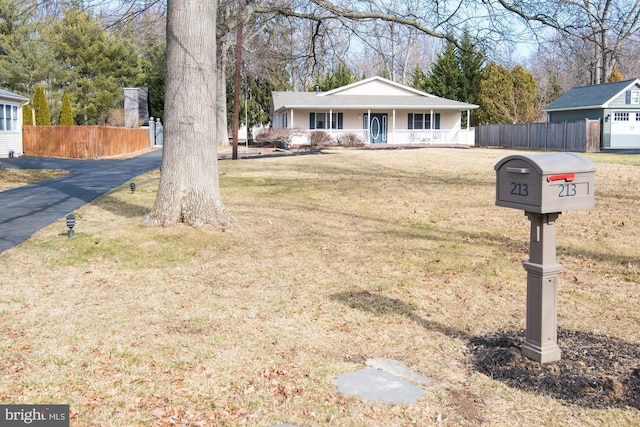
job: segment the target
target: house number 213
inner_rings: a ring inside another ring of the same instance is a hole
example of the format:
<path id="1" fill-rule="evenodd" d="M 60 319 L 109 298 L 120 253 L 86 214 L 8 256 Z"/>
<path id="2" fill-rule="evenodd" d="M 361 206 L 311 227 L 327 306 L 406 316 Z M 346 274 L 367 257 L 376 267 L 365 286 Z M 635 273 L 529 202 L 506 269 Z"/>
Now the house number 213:
<path id="1" fill-rule="evenodd" d="M 559 187 L 559 191 L 558 196 L 559 198 L 566 197 L 572 197 L 577 195 L 577 186 L 574 182 L 570 184 L 560 184 Z"/>
<path id="2" fill-rule="evenodd" d="M 518 183 L 512 182 L 511 185 L 511 194 L 514 195 L 526 197 L 529 195 L 528 188 L 528 184 L 524 183 Z"/>

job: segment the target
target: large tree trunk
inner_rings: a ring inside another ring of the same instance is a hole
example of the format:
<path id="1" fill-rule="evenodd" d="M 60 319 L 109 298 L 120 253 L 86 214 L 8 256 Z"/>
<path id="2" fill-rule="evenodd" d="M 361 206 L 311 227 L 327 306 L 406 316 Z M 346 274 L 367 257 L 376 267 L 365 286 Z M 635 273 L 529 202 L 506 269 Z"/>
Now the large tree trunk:
<path id="1" fill-rule="evenodd" d="M 164 148 L 161 177 L 155 205 L 145 220 L 147 224 L 166 226 L 181 222 L 197 226 L 208 224 L 227 226 L 230 222 L 230 216 L 226 213 L 220 198 L 218 175 L 216 136 L 216 16 L 217 0 L 172 0 L 168 2 L 167 21 L 167 59 L 165 97 Z"/>

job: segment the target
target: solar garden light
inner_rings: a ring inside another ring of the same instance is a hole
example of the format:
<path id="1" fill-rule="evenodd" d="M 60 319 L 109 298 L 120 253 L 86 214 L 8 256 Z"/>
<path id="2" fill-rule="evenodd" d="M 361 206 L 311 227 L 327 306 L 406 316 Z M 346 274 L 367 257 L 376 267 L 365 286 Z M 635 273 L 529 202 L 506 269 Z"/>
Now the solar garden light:
<path id="1" fill-rule="evenodd" d="M 66 225 L 68 228 L 67 236 L 70 238 L 74 236 L 74 230 L 73 230 L 76 224 L 76 216 L 72 213 L 66 216 Z"/>
<path id="2" fill-rule="evenodd" d="M 131 192 L 132 194 L 135 193 L 136 188 L 136 184 L 133 182 L 131 182 L 130 185 Z"/>

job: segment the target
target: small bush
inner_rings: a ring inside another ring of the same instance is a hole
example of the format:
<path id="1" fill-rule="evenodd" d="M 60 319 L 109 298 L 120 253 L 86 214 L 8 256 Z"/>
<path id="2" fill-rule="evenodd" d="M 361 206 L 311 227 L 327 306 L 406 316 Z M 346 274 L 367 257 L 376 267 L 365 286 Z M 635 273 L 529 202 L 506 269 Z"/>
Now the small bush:
<path id="1" fill-rule="evenodd" d="M 255 141 L 258 145 L 271 144 L 276 148 L 285 148 L 289 146 L 294 129 L 288 128 L 277 128 L 279 129 L 274 129 L 267 132 L 263 132 L 256 136 Z"/>
<path id="2" fill-rule="evenodd" d="M 340 135 L 337 139 L 338 146 L 351 147 L 364 147 L 365 143 L 363 139 L 358 135 L 354 133 L 348 133 Z"/>
<path id="3" fill-rule="evenodd" d="M 309 135 L 309 140 L 311 147 L 328 147 L 335 146 L 336 142 L 328 133 L 321 131 L 314 131 Z"/>

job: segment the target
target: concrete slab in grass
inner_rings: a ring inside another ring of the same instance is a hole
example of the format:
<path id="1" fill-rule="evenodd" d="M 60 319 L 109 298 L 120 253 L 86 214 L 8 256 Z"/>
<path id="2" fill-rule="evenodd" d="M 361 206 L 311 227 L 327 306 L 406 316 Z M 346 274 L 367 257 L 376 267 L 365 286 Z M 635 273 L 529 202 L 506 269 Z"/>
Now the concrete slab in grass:
<path id="1" fill-rule="evenodd" d="M 375 401 L 385 403 L 412 403 L 423 397 L 425 393 L 424 390 L 393 374 L 378 369 L 366 368 L 355 372 L 347 373 L 341 375 L 337 377 L 336 384 L 338 391 L 345 395 L 359 397 L 366 400 Z"/>

